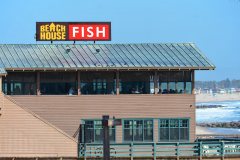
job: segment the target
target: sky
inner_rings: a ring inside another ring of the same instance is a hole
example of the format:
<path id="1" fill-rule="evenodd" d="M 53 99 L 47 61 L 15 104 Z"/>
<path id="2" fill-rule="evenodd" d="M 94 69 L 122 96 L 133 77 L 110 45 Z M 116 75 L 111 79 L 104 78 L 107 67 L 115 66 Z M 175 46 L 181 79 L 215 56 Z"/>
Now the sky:
<path id="1" fill-rule="evenodd" d="M 43 42 L 36 42 L 34 38 L 36 26 L 36 22 L 53 21 L 61 21 L 65 22 L 72 21 L 110 21 L 112 25 L 112 41 L 103 43 L 150 43 L 181 42 L 194 42 L 200 49 L 212 62 L 216 66 L 216 70 L 212 71 L 197 71 L 195 80 L 222 80 L 227 78 L 232 79 L 240 79 L 240 0 L 117 0 L 37 0 L 26 0 L 22 1 L 12 0 L 2 0 L 0 6 L 0 44 L 38 44 Z M 85 44 L 90 42 L 76 42 Z"/>

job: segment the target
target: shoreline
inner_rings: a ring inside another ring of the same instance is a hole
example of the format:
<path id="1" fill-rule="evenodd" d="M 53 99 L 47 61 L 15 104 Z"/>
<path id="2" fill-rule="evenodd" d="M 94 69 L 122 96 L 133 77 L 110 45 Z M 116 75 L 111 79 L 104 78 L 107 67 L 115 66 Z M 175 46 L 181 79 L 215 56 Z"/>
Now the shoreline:
<path id="1" fill-rule="evenodd" d="M 196 94 L 196 103 L 214 102 L 227 101 L 240 101 L 240 93 L 235 93 L 231 94 L 214 94 L 216 95 L 210 94 Z"/>
<path id="2" fill-rule="evenodd" d="M 238 128 L 214 128 L 208 127 L 196 126 L 196 135 L 229 135 L 234 134 L 239 135 L 240 133 L 240 129 Z"/>

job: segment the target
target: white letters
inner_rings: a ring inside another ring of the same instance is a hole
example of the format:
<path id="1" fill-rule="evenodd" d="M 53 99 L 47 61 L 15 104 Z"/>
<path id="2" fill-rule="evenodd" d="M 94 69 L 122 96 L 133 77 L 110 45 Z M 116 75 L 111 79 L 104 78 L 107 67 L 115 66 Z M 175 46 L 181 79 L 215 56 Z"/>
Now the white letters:
<path id="1" fill-rule="evenodd" d="M 73 37 L 76 37 L 76 33 L 79 33 L 78 29 L 80 28 L 78 27 L 73 27 Z"/>
<path id="2" fill-rule="evenodd" d="M 89 34 L 86 36 L 89 37 L 93 37 L 94 35 L 93 30 L 92 32 L 93 27 L 89 27 L 88 26 L 87 31 Z"/>
<path id="3" fill-rule="evenodd" d="M 99 37 L 99 33 L 100 34 L 104 35 L 102 36 L 105 37 L 105 27 L 102 27 L 102 30 L 99 29 L 99 27 L 96 27 L 96 37 Z"/>

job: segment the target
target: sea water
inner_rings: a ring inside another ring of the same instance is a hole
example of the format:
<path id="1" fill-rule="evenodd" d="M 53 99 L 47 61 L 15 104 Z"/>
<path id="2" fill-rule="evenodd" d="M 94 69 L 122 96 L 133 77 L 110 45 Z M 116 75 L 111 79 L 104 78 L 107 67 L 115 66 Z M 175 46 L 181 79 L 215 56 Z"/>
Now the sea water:
<path id="1" fill-rule="evenodd" d="M 220 105 L 225 107 L 211 108 L 202 108 L 196 109 L 196 119 L 197 123 L 201 123 L 222 122 L 233 122 L 240 121 L 240 101 L 224 101 L 220 102 L 213 102 L 197 103 L 197 105 Z M 240 134 L 240 127 L 239 129 L 227 128 L 208 128 L 209 131 L 212 131 L 221 134 Z"/>

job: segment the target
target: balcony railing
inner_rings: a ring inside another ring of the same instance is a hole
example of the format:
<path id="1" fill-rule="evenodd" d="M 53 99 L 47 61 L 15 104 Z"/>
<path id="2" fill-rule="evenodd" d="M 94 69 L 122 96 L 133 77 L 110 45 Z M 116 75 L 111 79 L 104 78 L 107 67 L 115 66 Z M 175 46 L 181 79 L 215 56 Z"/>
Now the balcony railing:
<path id="1" fill-rule="evenodd" d="M 132 158 L 130 159 L 139 158 L 152 158 L 155 160 L 158 158 L 169 157 L 175 158 L 186 157 L 192 158 L 203 157 L 240 157 L 240 141 L 233 141 L 231 142 L 206 142 L 184 143 L 183 142 L 177 143 L 118 143 L 120 144 L 115 143 L 110 145 L 110 149 L 111 159 L 118 158 Z M 94 144 L 86 143 L 84 144 L 79 144 L 79 158 L 88 159 L 100 158 L 103 157 L 103 144 Z"/>

